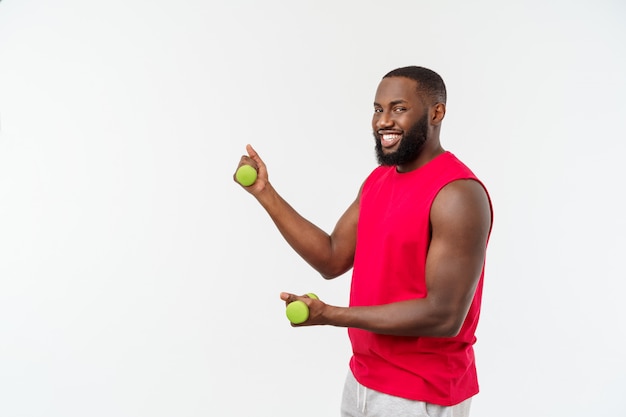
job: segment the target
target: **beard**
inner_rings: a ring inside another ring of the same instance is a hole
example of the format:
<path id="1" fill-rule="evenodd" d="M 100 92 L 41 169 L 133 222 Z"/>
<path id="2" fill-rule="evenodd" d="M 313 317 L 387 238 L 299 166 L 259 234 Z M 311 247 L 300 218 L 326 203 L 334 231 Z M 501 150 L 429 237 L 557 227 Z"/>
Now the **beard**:
<path id="1" fill-rule="evenodd" d="M 381 138 L 377 131 L 373 132 L 375 140 L 375 147 L 377 160 L 380 165 L 387 166 L 396 166 L 406 164 L 415 161 L 421 152 L 424 145 L 427 139 L 428 124 L 427 123 L 427 113 L 411 127 L 403 136 L 396 151 L 389 153 L 384 153 L 382 145 Z"/>

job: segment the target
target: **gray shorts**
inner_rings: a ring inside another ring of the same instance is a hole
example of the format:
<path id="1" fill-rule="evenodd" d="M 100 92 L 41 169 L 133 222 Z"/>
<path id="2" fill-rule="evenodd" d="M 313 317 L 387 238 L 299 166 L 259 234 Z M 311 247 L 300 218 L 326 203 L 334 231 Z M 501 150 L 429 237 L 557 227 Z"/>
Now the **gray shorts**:
<path id="1" fill-rule="evenodd" d="M 351 371 L 349 371 L 345 382 L 341 407 L 341 417 L 468 417 L 471 403 L 471 398 L 453 406 L 441 406 L 420 401 L 410 400 L 385 394 L 365 387 L 356 381 Z"/>

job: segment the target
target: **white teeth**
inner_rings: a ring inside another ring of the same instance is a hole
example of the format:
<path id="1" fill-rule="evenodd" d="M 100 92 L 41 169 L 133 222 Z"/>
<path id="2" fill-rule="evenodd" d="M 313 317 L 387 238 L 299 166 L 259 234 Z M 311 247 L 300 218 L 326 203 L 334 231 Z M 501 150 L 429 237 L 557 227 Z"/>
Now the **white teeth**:
<path id="1" fill-rule="evenodd" d="M 396 134 L 383 134 L 382 136 L 382 140 L 387 141 L 392 141 L 400 137 L 400 135 Z"/>

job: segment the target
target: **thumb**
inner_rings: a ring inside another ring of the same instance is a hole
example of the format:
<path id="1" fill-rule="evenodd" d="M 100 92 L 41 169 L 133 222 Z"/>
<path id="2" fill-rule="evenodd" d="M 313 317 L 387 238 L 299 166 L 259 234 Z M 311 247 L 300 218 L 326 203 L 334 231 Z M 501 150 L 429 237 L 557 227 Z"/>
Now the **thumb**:
<path id="1" fill-rule="evenodd" d="M 287 303 L 291 302 L 295 299 L 295 295 L 285 292 L 281 292 L 280 295 L 281 300 L 285 301 Z"/>
<path id="2" fill-rule="evenodd" d="M 257 156 L 257 152 L 254 149 L 250 144 L 247 144 L 246 146 L 246 150 L 248 153 L 248 154 L 250 157 Z"/>

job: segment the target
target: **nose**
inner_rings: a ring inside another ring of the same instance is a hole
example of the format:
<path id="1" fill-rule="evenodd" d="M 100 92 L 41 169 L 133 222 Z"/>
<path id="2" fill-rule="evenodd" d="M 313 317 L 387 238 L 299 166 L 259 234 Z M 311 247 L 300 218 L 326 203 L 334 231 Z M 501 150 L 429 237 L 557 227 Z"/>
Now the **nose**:
<path id="1" fill-rule="evenodd" d="M 385 112 L 380 112 L 382 113 L 377 113 L 374 122 L 375 127 L 377 130 L 391 127 L 394 123 L 393 119 L 390 117 L 389 113 Z"/>

